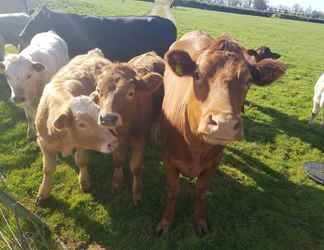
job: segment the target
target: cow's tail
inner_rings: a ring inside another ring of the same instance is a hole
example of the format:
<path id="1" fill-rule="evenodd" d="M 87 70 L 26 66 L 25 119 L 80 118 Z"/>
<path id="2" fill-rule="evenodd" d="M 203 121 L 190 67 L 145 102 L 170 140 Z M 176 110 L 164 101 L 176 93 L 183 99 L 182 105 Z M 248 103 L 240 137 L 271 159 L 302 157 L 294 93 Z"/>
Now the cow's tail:
<path id="1" fill-rule="evenodd" d="M 173 4 L 174 0 L 155 0 L 155 2 L 149 14 L 150 15 L 160 16 L 166 18 L 170 20 L 175 24 L 175 19 L 171 11 L 171 5 Z"/>

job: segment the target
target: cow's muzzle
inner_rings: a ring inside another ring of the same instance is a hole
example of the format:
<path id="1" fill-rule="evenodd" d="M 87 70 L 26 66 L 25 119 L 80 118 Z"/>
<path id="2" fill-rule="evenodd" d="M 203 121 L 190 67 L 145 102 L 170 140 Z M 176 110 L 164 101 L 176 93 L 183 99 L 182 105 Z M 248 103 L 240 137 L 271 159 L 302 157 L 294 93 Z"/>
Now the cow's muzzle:
<path id="1" fill-rule="evenodd" d="M 113 113 L 108 113 L 106 114 L 100 114 L 99 117 L 99 124 L 105 126 L 112 128 L 115 128 L 121 124 L 121 118 L 119 114 Z"/>
<path id="2" fill-rule="evenodd" d="M 229 114 L 216 114 L 210 113 L 203 119 L 199 126 L 198 131 L 202 136 L 204 140 L 211 144 L 218 144 L 225 145 L 234 141 L 241 140 L 243 137 L 243 123 L 242 119 L 239 115 Z"/>

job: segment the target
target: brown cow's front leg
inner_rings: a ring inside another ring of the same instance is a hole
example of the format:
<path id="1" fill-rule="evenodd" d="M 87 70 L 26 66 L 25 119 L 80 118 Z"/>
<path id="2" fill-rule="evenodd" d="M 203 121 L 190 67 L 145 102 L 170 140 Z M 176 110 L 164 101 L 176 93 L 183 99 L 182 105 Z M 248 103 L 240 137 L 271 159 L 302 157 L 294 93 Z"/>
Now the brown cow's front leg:
<path id="1" fill-rule="evenodd" d="M 171 223 L 172 223 L 174 217 L 176 205 L 176 199 L 180 191 L 180 189 L 179 172 L 167 162 L 164 162 L 164 164 L 166 175 L 167 189 L 168 187 L 167 202 L 166 207 L 161 220 L 156 229 L 158 235 L 160 235 L 167 232 Z"/>
<path id="2" fill-rule="evenodd" d="M 89 151 L 87 150 L 81 149 L 77 149 L 74 155 L 74 159 L 76 164 L 79 168 L 80 169 L 79 176 L 79 183 L 81 191 L 85 193 L 89 192 L 90 188 L 90 180 L 88 172 L 89 155 Z"/>
<path id="3" fill-rule="evenodd" d="M 195 209 L 194 213 L 195 219 L 195 228 L 198 234 L 208 233 L 208 226 L 206 221 L 205 208 L 205 199 L 204 201 L 206 191 L 208 191 L 209 184 L 209 180 L 212 175 L 215 171 L 215 167 L 211 167 L 202 173 L 198 178 L 196 185 L 196 192 Z"/>
<path id="4" fill-rule="evenodd" d="M 38 194 L 36 200 L 36 205 L 38 206 L 43 204 L 46 199 L 48 199 L 50 193 L 51 187 L 51 178 L 53 173 L 54 173 L 56 166 L 56 152 L 53 152 L 47 149 L 39 143 L 43 156 L 43 177 L 42 182 L 39 188 Z"/>
<path id="5" fill-rule="evenodd" d="M 142 168 L 143 164 L 144 144 L 143 140 L 137 140 L 136 144 L 134 145 L 133 145 L 131 158 L 130 162 L 130 166 L 133 176 L 133 184 L 132 188 L 133 202 L 136 207 L 139 203 L 142 197 L 141 189 L 142 183 Z"/>
<path id="6" fill-rule="evenodd" d="M 116 192 L 120 187 L 123 181 L 124 177 L 123 170 L 123 166 L 126 160 L 126 155 L 127 147 L 123 141 L 124 140 L 120 139 L 120 143 L 118 147 L 113 153 L 114 171 L 112 179 L 112 192 Z"/>

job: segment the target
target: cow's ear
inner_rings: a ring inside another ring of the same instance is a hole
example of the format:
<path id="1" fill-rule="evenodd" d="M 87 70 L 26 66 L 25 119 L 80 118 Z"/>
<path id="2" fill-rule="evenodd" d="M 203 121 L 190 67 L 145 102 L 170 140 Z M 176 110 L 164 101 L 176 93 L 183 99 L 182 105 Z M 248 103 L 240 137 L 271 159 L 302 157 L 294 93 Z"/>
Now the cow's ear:
<path id="1" fill-rule="evenodd" d="M 32 66 L 32 68 L 37 72 L 41 72 L 45 70 L 45 66 L 43 64 L 39 63 L 36 62 L 35 64 L 33 61 Z"/>
<path id="2" fill-rule="evenodd" d="M 0 74 L 5 74 L 5 68 L 6 68 L 4 63 L 2 62 L 0 62 Z"/>
<path id="3" fill-rule="evenodd" d="M 276 60 L 270 59 L 264 59 L 253 65 L 250 65 L 250 71 L 252 78 L 252 82 L 260 86 L 264 86 L 268 85 L 272 83 L 281 77 L 286 71 L 287 67 L 281 62 Z"/>
<path id="4" fill-rule="evenodd" d="M 99 95 L 98 90 L 96 90 L 92 92 L 89 97 L 90 97 L 93 102 L 97 104 L 99 103 Z"/>
<path id="5" fill-rule="evenodd" d="M 246 52 L 247 55 L 257 57 L 258 56 L 257 52 L 253 49 L 247 49 Z"/>
<path id="6" fill-rule="evenodd" d="M 53 126 L 54 124 L 54 128 L 58 129 L 56 130 L 61 130 L 66 128 L 70 128 L 72 126 L 73 122 L 73 114 L 71 110 L 69 109 L 67 109 L 67 110 L 61 113 L 55 120 Z"/>
<path id="7" fill-rule="evenodd" d="M 280 54 L 276 53 L 272 53 L 272 58 L 274 59 L 278 59 L 282 56 Z"/>
<path id="8" fill-rule="evenodd" d="M 156 73 L 149 73 L 140 79 L 136 80 L 136 89 L 140 91 L 146 92 L 146 93 L 150 94 L 154 92 L 162 86 L 163 82 L 163 78 L 160 74 Z"/>
<path id="9" fill-rule="evenodd" d="M 197 67 L 196 63 L 194 62 L 188 53 L 182 50 L 175 49 L 170 51 L 166 54 L 166 60 L 175 74 L 179 76 L 192 75 L 195 71 Z"/>

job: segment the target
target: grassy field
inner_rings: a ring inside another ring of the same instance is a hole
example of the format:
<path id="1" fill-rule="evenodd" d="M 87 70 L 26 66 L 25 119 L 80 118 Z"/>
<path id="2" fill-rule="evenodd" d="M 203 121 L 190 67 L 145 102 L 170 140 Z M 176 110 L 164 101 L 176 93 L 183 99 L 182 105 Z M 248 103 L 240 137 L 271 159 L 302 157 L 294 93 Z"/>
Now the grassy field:
<path id="1" fill-rule="evenodd" d="M 312 128 L 306 126 L 312 104 L 313 85 L 324 68 L 324 25 L 285 20 L 238 15 L 184 8 L 176 8 L 173 12 L 177 23 L 179 36 L 188 31 L 199 29 L 204 30 L 215 36 L 225 32 L 240 40 L 245 47 L 253 47 L 267 45 L 284 56 L 282 60 L 287 63 L 289 68 L 287 74 L 273 86 L 266 88 L 251 88 L 248 97 L 249 105 L 244 116 L 246 141 L 229 146 L 218 172 L 213 178 L 210 190 L 207 196 L 208 220 L 212 232 L 201 238 L 197 237 L 192 229 L 194 181 L 183 178 L 181 194 L 178 200 L 176 218 L 169 234 L 159 238 L 153 234 L 165 205 L 165 185 L 163 168 L 159 158 L 159 149 L 154 147 L 148 148 L 145 159 L 143 195 L 144 199 L 140 207 L 135 208 L 131 200 L 130 171 L 126 168 L 126 183 L 120 193 L 113 195 L 110 190 L 112 171 L 111 157 L 94 152 L 91 163 L 91 178 L 92 184 L 91 194 L 80 194 L 77 178 L 77 170 L 71 158 L 61 158 L 54 179 L 52 196 L 46 208 L 36 208 L 33 203 L 42 177 L 41 166 L 41 156 L 35 143 L 30 143 L 25 140 L 26 126 L 22 110 L 15 107 L 8 101 L 9 90 L 2 82 L 0 94 L 0 170 L 4 171 L 6 176 L 5 189 L 12 193 L 26 206 L 41 217 L 60 238 L 68 244 L 71 249 L 85 249 L 89 244 L 96 243 L 114 250 L 159 249 L 200 250 L 204 249 L 245 250 L 319 250 L 324 249 L 324 188 L 307 179 L 303 172 L 302 166 L 305 161 L 315 161 L 324 162 L 324 131 L 319 125 L 322 116 Z M 148 13 L 153 6 L 149 3 L 127 0 L 123 3 L 119 0 L 63 0 L 47 1 L 51 7 L 62 10 L 97 15 L 138 15 Z"/>

